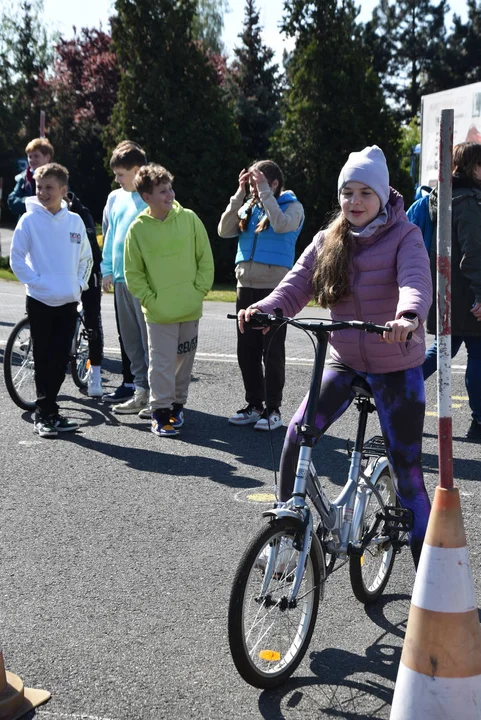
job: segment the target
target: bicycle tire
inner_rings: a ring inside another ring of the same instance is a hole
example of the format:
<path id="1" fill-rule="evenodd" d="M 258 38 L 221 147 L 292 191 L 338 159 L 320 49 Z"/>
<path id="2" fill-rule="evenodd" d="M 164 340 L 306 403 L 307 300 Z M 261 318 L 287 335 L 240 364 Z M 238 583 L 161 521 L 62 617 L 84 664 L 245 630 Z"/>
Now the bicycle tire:
<path id="1" fill-rule="evenodd" d="M 22 409 L 27 411 L 35 409 L 36 401 L 36 391 L 34 373 L 33 348 L 30 332 L 30 325 L 28 317 L 25 317 L 15 325 L 8 338 L 4 353 L 4 377 L 7 390 L 14 403 Z"/>
<path id="2" fill-rule="evenodd" d="M 86 389 L 88 382 L 88 374 L 90 366 L 89 353 L 88 337 L 80 319 L 78 319 L 75 332 L 73 346 L 76 350 L 70 356 L 70 362 L 69 360 L 71 374 L 74 384 L 80 389 Z"/>
<path id="3" fill-rule="evenodd" d="M 284 538 L 291 543 L 299 534 L 299 528 L 289 519 L 274 519 L 257 533 L 245 551 L 237 570 L 231 592 L 228 617 L 228 633 L 230 649 L 236 668 L 245 681 L 255 687 L 265 689 L 275 687 L 285 682 L 297 668 L 306 653 L 316 622 L 322 582 L 326 579 L 321 547 L 314 532 L 296 606 L 288 607 L 286 602 L 297 566 L 300 553 L 291 546 L 287 551 L 290 555 L 281 557 L 283 551 L 279 550 L 276 562 L 277 571 L 273 572 L 263 601 L 259 602 L 259 595 L 264 579 L 264 571 L 258 565 L 263 549 Z"/>
<path id="4" fill-rule="evenodd" d="M 383 525 L 381 524 L 376 534 L 372 539 L 370 544 L 366 547 L 362 556 L 350 555 L 349 564 L 351 585 L 356 598 L 365 605 L 373 604 L 380 598 L 390 577 L 395 558 L 395 551 L 391 542 L 380 544 L 376 541 L 383 535 Z M 397 505 L 397 499 L 389 469 L 387 467 L 373 483 L 383 498 L 385 505 Z M 362 521 L 363 538 L 371 527 L 376 515 L 382 509 L 375 494 L 371 493 Z"/>

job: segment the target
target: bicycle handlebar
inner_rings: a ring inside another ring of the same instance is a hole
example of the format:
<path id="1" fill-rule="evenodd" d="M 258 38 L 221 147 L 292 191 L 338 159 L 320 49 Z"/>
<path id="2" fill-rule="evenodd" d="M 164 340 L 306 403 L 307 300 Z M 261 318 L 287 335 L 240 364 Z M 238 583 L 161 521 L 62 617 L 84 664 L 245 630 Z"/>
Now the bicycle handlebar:
<path id="1" fill-rule="evenodd" d="M 308 319 L 296 319 L 274 314 L 262 313 L 256 313 L 251 315 L 250 322 L 254 321 L 254 323 L 263 327 L 267 327 L 284 324 L 285 323 L 300 328 L 313 331 L 320 331 L 324 330 L 328 332 L 349 328 L 356 328 L 371 333 L 381 334 L 392 331 L 391 327 L 377 325 L 371 322 L 364 322 L 355 320 L 351 321 L 339 321 Z M 228 319 L 237 319 L 237 315 L 227 314 Z"/>

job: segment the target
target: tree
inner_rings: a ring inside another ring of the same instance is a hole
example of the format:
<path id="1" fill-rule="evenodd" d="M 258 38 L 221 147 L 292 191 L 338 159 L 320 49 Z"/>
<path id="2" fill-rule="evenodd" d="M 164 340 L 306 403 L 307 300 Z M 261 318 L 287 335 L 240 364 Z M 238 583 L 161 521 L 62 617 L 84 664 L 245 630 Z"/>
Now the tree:
<path id="1" fill-rule="evenodd" d="M 56 48 L 56 56 L 52 75 L 42 83 L 39 89 L 39 96 L 46 111 L 48 135 L 56 150 L 56 159 L 66 165 L 70 172 L 72 189 L 91 210 L 95 218 L 99 219 L 112 182 L 105 164 L 105 150 L 102 140 L 103 131 L 109 124 L 117 96 L 119 70 L 110 35 L 101 30 L 84 28 L 70 40 L 61 39 Z"/>
<path id="2" fill-rule="evenodd" d="M 227 7 L 227 0 L 197 0 L 197 6 L 193 20 L 193 34 L 195 38 L 201 40 L 205 48 L 219 54 L 223 54 L 225 50 L 222 40 L 222 35 L 224 24 L 224 13 Z"/>
<path id="3" fill-rule="evenodd" d="M 381 0 L 373 12 L 372 21 L 367 24 L 364 37 L 365 41 L 370 44 L 373 60 L 373 68 L 381 77 L 383 87 L 389 98 L 398 119 L 408 121 L 419 113 L 421 96 L 428 91 L 427 81 L 432 69 L 442 63 L 443 50 L 446 36 L 445 17 L 448 10 L 447 0 L 442 0 L 436 5 L 429 0 L 398 0 L 391 4 L 390 0 Z"/>
<path id="4" fill-rule="evenodd" d="M 259 14 L 256 9 L 254 0 L 246 0 L 244 29 L 239 35 L 243 45 L 234 49 L 235 59 L 229 69 L 226 82 L 226 91 L 232 102 L 244 149 L 250 160 L 265 157 L 271 137 L 280 122 L 280 112 L 279 107 L 280 85 L 278 74 L 278 66 L 272 63 L 274 55 L 273 50 L 263 45 L 261 35 L 261 28 L 259 24 Z"/>
<path id="5" fill-rule="evenodd" d="M 467 0 L 468 19 L 464 24 L 462 18 L 455 14 L 453 18 L 453 26 L 443 45 L 440 61 L 429 68 L 425 84 L 426 92 L 434 92 L 476 82 L 481 80 L 481 3 L 474 0 Z"/>
<path id="6" fill-rule="evenodd" d="M 137 141 L 144 147 L 150 160 L 162 163 L 175 175 L 175 189 L 180 202 L 196 211 L 204 222 L 211 238 L 217 238 L 216 227 L 228 195 L 237 187 L 237 176 L 245 161 L 240 145 L 239 135 L 212 66 L 207 59 L 204 51 L 194 39 L 193 27 L 196 4 L 194 0 L 135 0 L 116 0 L 116 15 L 113 19 L 113 37 L 121 72 L 118 99 L 112 118 L 113 133 L 109 138 L 110 147 L 125 137 Z M 218 275 L 233 270 L 234 244 L 223 242 L 221 247 L 217 241 L 213 243 L 216 254 L 216 270 Z"/>
<path id="7" fill-rule="evenodd" d="M 325 223 L 326 214 L 337 205 L 336 187 L 338 175 L 350 152 L 371 144 L 378 144 L 386 153 L 393 183 L 401 192 L 410 186 L 409 180 L 399 169 L 399 131 L 384 100 L 378 76 L 372 69 L 370 51 L 363 43 L 362 29 L 356 21 L 357 11 L 351 0 L 318 0 L 311 2 L 292 0 L 286 7 L 282 30 L 297 40 L 287 66 L 287 88 L 284 101 L 284 121 L 272 140 L 272 153 L 286 173 L 287 179 L 306 209 L 306 222 L 301 245 L 307 244 L 315 232 Z"/>

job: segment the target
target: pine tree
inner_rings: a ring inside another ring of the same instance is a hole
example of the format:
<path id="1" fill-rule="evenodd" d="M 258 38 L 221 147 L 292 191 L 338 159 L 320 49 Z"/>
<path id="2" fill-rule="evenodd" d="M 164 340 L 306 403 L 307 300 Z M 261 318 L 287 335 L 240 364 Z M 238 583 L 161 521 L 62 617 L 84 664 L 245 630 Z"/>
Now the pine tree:
<path id="1" fill-rule="evenodd" d="M 239 171 L 244 165 L 245 159 L 241 151 L 239 135 L 212 66 L 209 62 L 202 47 L 194 40 L 193 25 L 196 8 L 196 0 L 135 0 L 116 0 L 116 16 L 112 19 L 113 37 L 121 73 L 118 97 L 112 120 L 113 136 L 108 139 L 110 148 L 122 139 L 129 138 L 138 142 L 144 147 L 150 160 L 164 164 L 175 176 L 175 189 L 180 203 L 196 211 L 204 222 L 211 238 L 217 238 L 216 227 L 230 192 L 235 190 Z M 219 253 L 224 249 L 229 256 L 225 263 L 219 254 L 217 270 L 222 273 L 233 268 L 233 247 L 224 241 Z"/>
<path id="2" fill-rule="evenodd" d="M 461 17 L 455 14 L 453 18 L 453 26 L 443 45 L 440 61 L 429 68 L 426 84 L 426 92 L 434 92 L 481 81 L 481 3 L 476 0 L 467 0 L 467 21 L 463 22 Z"/>
<path id="3" fill-rule="evenodd" d="M 428 0 L 380 0 L 379 5 L 374 10 L 372 20 L 366 27 L 365 41 L 370 43 L 373 59 L 373 67 L 381 76 L 383 86 L 399 120 L 408 121 L 417 115 L 420 109 L 421 95 L 431 90 L 427 83 L 432 69 L 442 64 L 443 50 L 446 38 L 445 17 L 448 10 L 447 0 L 440 0 L 437 5 Z"/>
<path id="4" fill-rule="evenodd" d="M 273 64 L 274 51 L 263 44 L 259 22 L 259 16 L 254 0 L 246 0 L 244 25 L 244 29 L 239 35 L 243 45 L 234 49 L 235 59 L 229 69 L 226 84 L 227 95 L 231 98 L 244 149 L 250 160 L 265 157 L 270 139 L 280 122 L 279 98 L 280 92 L 280 85 L 277 65 Z"/>
<path id="5" fill-rule="evenodd" d="M 317 0 L 313 2 L 294 0 L 286 6 L 283 29 L 289 35 L 295 37 L 296 43 L 287 66 L 287 88 L 284 105 L 284 120 L 272 143 L 272 153 L 286 173 L 288 184 L 293 188 L 306 210 L 306 224 L 302 234 L 301 246 L 307 244 L 315 233 L 325 222 L 327 213 L 337 206 L 337 180 L 339 172 L 351 151 L 359 150 L 369 144 L 378 144 L 386 154 L 391 173 L 391 182 L 402 192 L 411 189 L 409 180 L 399 171 L 399 131 L 384 100 L 377 74 L 372 70 L 370 53 L 363 43 L 361 29 L 356 21 L 357 11 L 352 0 Z"/>

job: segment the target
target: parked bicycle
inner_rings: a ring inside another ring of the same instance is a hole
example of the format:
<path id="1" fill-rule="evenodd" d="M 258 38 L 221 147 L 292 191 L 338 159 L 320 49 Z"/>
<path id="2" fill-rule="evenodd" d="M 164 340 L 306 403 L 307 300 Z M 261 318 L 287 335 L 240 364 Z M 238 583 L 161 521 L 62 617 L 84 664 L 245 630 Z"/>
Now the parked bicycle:
<path id="1" fill-rule="evenodd" d="M 343 564 L 348 563 L 352 588 L 357 599 L 366 604 L 374 603 L 382 594 L 392 571 L 395 555 L 404 545 L 408 545 L 407 534 L 412 527 L 412 512 L 399 507 L 382 437 L 376 436 L 365 442 L 368 415 L 375 411 L 370 388 L 363 378 L 358 377 L 353 384 L 359 417 L 356 440 L 352 448 L 348 445 L 350 466 L 346 483 L 337 497 L 331 502 L 321 484 L 312 461 L 312 451 L 319 434 L 315 424 L 317 404 L 325 361 L 329 333 L 350 327 L 381 334 L 391 329 L 361 321 L 333 322 L 328 320 L 296 319 L 257 313 L 250 320 L 265 326 L 279 326 L 282 322 L 315 335 L 315 359 L 305 417 L 298 429 L 300 448 L 293 494 L 285 504 L 279 502 L 262 514 L 268 521 L 248 545 L 237 569 L 231 592 L 228 617 L 228 633 L 232 657 L 239 673 L 251 685 L 261 688 L 272 688 L 286 681 L 298 666 L 307 650 L 316 623 L 319 601 L 323 599 L 326 579 Z"/>
<path id="2" fill-rule="evenodd" d="M 35 409 L 36 391 L 34 376 L 33 345 L 30 333 L 29 318 L 25 315 L 14 327 L 7 341 L 4 353 L 4 377 L 7 390 L 14 403 L 22 409 L 27 411 Z M 79 304 L 77 322 L 70 352 L 69 365 L 72 378 L 77 387 L 81 389 L 87 387 L 87 379 L 89 367 L 89 356 L 88 331 L 84 323 L 82 304 Z"/>

